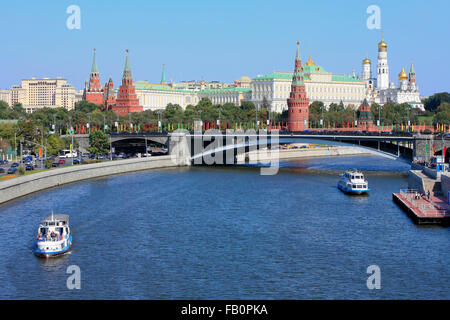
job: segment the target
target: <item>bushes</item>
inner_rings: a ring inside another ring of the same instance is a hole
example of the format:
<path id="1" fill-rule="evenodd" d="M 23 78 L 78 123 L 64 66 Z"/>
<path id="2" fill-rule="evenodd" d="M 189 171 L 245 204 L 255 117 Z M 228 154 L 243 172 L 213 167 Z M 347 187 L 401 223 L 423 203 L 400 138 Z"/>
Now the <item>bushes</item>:
<path id="1" fill-rule="evenodd" d="M 25 173 L 25 168 L 22 166 L 21 165 L 18 169 L 19 176 L 20 175 L 24 175 Z"/>

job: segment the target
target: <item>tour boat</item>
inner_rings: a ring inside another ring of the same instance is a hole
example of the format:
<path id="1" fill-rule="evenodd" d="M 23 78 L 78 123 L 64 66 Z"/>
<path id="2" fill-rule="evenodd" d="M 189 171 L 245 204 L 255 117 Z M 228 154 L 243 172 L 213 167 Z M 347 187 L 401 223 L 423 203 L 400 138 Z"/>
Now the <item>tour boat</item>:
<path id="1" fill-rule="evenodd" d="M 70 232 L 69 221 L 69 215 L 58 214 L 54 215 L 52 210 L 51 216 L 45 218 L 42 222 L 39 227 L 34 250 L 34 254 L 39 257 L 43 257 L 48 258 L 66 253 L 71 248 L 72 242 L 72 236 Z"/>
<path id="2" fill-rule="evenodd" d="M 353 170 L 349 170 L 343 173 L 340 177 L 338 184 L 338 188 L 342 191 L 346 193 L 353 194 L 362 194 L 367 193 L 370 191 L 367 180 L 365 180 L 363 173 L 355 169 Z"/>

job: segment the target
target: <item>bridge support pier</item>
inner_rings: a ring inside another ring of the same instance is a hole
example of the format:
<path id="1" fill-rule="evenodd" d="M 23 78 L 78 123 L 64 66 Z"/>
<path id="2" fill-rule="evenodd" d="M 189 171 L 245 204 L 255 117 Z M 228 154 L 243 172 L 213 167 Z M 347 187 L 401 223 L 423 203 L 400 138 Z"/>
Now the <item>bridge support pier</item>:
<path id="1" fill-rule="evenodd" d="M 190 149 L 190 144 L 187 137 L 188 132 L 173 132 L 170 137 L 168 145 L 169 145 L 169 153 L 171 157 L 172 161 L 179 165 L 191 165 L 190 154 L 191 156 Z"/>

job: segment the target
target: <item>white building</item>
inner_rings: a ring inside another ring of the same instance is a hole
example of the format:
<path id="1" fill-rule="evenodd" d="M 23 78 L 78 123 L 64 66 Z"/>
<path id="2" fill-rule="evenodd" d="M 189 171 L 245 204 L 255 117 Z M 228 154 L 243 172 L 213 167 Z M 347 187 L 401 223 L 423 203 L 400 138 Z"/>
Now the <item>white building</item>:
<path id="1" fill-rule="evenodd" d="M 304 78 L 306 93 L 311 103 L 315 101 L 321 101 L 327 107 L 333 103 L 338 104 L 342 101 L 345 106 L 350 106 L 358 107 L 365 98 L 365 84 L 364 80 L 357 78 L 355 74 L 348 76 L 326 72 L 322 67 L 315 64 L 310 58 L 303 66 L 304 72 Z M 266 75 L 256 77 L 252 82 L 252 100 L 258 108 L 261 108 L 265 98 L 271 108 L 271 111 L 279 113 L 287 109 L 287 100 L 290 94 L 293 72 L 274 72 Z"/>
<path id="2" fill-rule="evenodd" d="M 252 96 L 251 88 L 231 87 L 232 88 L 211 89 L 205 89 L 197 92 L 199 99 L 206 98 L 210 99 L 213 104 L 220 104 L 231 103 L 237 106 L 240 106 L 242 101 L 250 101 Z"/>
<path id="3" fill-rule="evenodd" d="M 416 83 L 416 75 L 414 70 L 414 66 L 412 63 L 409 75 L 405 72 L 404 67 L 398 76 L 398 84 L 397 88 L 393 82 L 389 83 L 389 68 L 387 54 L 387 45 L 383 37 L 378 46 L 377 78 L 372 77 L 371 70 L 371 61 L 366 57 L 363 62 L 362 76 L 365 82 L 366 97 L 369 102 L 375 102 L 382 105 L 391 102 L 402 104 L 403 103 L 407 103 L 411 105 L 411 107 L 424 111 L 424 106 L 421 101 L 419 89 Z"/>
<path id="4" fill-rule="evenodd" d="M 161 109 L 165 109 L 168 104 L 177 104 L 184 109 L 189 105 L 196 105 L 199 100 L 198 94 L 193 91 L 176 89 L 166 84 L 153 84 L 146 81 L 139 81 L 132 83 L 135 87 L 137 97 L 141 106 L 143 106 L 143 110 L 151 110 L 153 111 Z"/>

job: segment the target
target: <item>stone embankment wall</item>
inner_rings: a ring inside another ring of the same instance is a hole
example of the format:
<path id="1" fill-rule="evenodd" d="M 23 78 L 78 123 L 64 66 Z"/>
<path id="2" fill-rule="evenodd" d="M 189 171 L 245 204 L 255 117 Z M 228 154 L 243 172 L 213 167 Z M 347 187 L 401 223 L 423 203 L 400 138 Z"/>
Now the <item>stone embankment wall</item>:
<path id="1" fill-rule="evenodd" d="M 72 166 L 48 170 L 37 173 L 10 179 L 0 182 L 0 204 L 35 192 L 62 185 L 79 181 L 100 177 L 137 171 L 159 168 L 185 166 L 187 162 L 177 162 L 172 160 L 171 156 L 160 156 L 155 157 L 110 161 L 100 163 Z"/>

